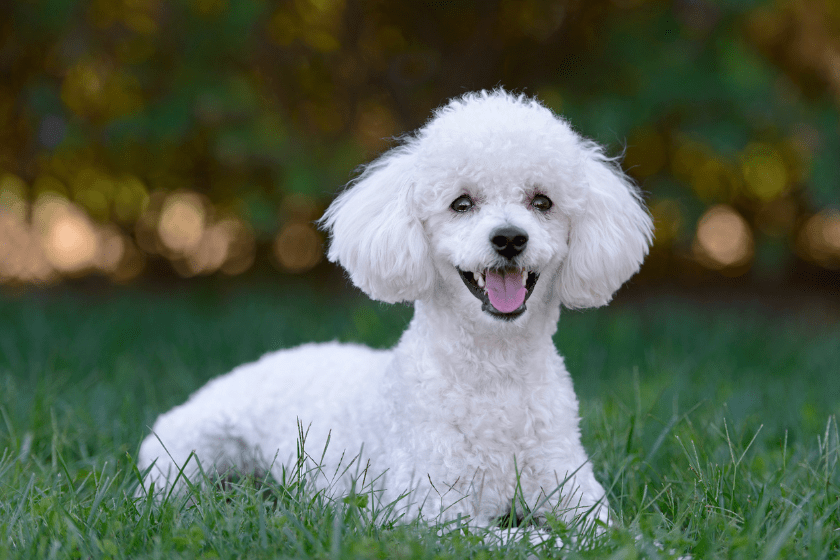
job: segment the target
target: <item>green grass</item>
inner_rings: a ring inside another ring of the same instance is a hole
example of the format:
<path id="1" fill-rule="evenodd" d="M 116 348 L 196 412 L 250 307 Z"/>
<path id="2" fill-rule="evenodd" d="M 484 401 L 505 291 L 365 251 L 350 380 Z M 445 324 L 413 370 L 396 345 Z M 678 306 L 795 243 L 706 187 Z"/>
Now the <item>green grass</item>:
<path id="1" fill-rule="evenodd" d="M 159 504 L 133 497 L 138 475 L 132 457 L 157 414 L 180 402 L 208 379 L 272 349 L 312 340 L 353 340 L 384 347 L 394 343 L 412 314 L 408 307 L 377 305 L 360 296 L 325 295 L 300 286 L 293 289 L 259 287 L 222 292 L 191 288 L 175 293 L 113 292 L 103 295 L 37 294 L 0 300 L 0 557 L 65 558 L 307 558 L 464 558 L 549 556 L 552 551 L 518 542 L 499 547 L 463 531 L 396 522 L 362 498 L 343 500 L 312 492 L 292 471 L 285 484 L 242 482 L 202 488 Z M 715 308 L 662 298 L 584 312 L 564 312 L 556 341 L 573 376 L 582 402 L 584 441 L 619 521 L 598 540 L 565 538 L 564 558 L 669 558 L 688 551 L 696 558 L 832 558 L 840 555 L 840 447 L 835 415 L 840 407 L 840 324 L 819 313 L 775 316 L 756 304 Z M 550 530 L 564 536 L 567 529 L 554 522 Z"/>

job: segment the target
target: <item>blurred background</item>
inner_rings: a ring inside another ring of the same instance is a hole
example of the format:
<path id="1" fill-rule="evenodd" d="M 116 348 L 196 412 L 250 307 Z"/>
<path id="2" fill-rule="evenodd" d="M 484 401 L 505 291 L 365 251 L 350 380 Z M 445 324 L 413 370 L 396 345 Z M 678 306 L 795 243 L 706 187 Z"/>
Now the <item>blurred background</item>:
<path id="1" fill-rule="evenodd" d="M 2 3 L 0 39 L 0 282 L 13 290 L 93 279 L 122 284 L 201 277 L 226 278 L 261 274 L 312 281 L 337 275 L 323 259 L 324 237 L 312 225 L 355 168 L 394 145 L 393 137 L 422 125 L 435 107 L 466 91 L 499 86 L 533 95 L 623 159 L 624 170 L 643 187 L 656 224 L 656 244 L 635 283 L 725 284 L 783 286 L 798 282 L 837 291 L 840 273 L 840 2 L 829 0 L 477 0 L 394 2 L 376 0 L 24 0 Z"/>

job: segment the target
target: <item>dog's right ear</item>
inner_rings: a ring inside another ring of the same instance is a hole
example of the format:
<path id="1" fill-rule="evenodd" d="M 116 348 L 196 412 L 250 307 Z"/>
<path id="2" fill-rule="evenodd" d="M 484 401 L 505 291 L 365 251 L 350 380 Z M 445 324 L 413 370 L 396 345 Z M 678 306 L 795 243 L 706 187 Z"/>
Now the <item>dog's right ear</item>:
<path id="1" fill-rule="evenodd" d="M 434 279 L 434 271 L 431 265 L 428 242 L 420 220 L 416 217 L 412 200 L 414 159 L 410 152 L 398 149 L 388 153 L 368 166 L 361 176 L 331 204 L 319 222 L 330 235 L 331 239 L 328 255 L 329 260 L 340 264 L 347 270 L 353 283 L 375 300 L 391 303 L 421 299 L 431 291 Z"/>

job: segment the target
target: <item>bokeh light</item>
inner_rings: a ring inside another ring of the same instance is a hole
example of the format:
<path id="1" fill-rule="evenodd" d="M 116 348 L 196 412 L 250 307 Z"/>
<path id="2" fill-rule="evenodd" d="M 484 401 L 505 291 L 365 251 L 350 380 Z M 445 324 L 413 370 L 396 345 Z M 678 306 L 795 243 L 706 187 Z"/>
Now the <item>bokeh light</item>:
<path id="1" fill-rule="evenodd" d="M 186 260 L 190 270 L 194 274 L 208 274 L 214 272 L 220 268 L 227 258 L 230 241 L 227 229 L 219 224 L 214 224 L 204 230 L 199 242 L 188 255 Z"/>
<path id="2" fill-rule="evenodd" d="M 112 225 L 107 225 L 100 228 L 98 233 L 99 237 L 98 242 L 99 251 L 95 260 L 95 266 L 100 270 L 110 275 L 114 274 L 123 260 L 125 255 L 127 241 L 119 229 Z"/>
<path id="3" fill-rule="evenodd" d="M 183 192 L 173 194 L 167 197 L 160 212 L 158 227 L 158 235 L 164 247 L 176 255 L 182 255 L 193 252 L 201 241 L 204 234 L 206 218 L 206 211 L 203 199 L 196 193 Z"/>
<path id="4" fill-rule="evenodd" d="M 218 222 L 217 226 L 223 228 L 226 232 L 228 244 L 226 258 L 219 269 L 222 273 L 233 276 L 244 273 L 253 266 L 256 256 L 256 242 L 253 231 L 247 222 L 237 218 L 226 218 Z"/>
<path id="5" fill-rule="evenodd" d="M 797 243 L 800 255 L 809 260 L 824 267 L 832 269 L 840 269 L 840 211 L 832 209 L 827 209 L 809 218 L 800 232 Z"/>
<path id="6" fill-rule="evenodd" d="M 278 262 L 284 270 L 297 273 L 303 272 L 312 268 L 321 260 L 322 250 L 320 236 L 311 224 L 305 223 L 289 223 L 284 226 L 274 242 L 274 253 Z"/>
<path id="7" fill-rule="evenodd" d="M 60 273 L 73 276 L 85 273 L 94 266 L 99 252 L 99 240 L 95 226 L 81 208 L 58 196 L 46 192 L 36 200 L 33 210 L 33 220 L 41 236 L 43 250 L 48 262 Z"/>
<path id="8" fill-rule="evenodd" d="M 735 209 L 727 205 L 714 205 L 703 214 L 698 222 L 693 249 L 694 255 L 700 263 L 709 268 L 719 270 L 730 268 L 735 269 L 742 267 L 750 262 L 753 256 L 753 236 L 748 223 Z"/>

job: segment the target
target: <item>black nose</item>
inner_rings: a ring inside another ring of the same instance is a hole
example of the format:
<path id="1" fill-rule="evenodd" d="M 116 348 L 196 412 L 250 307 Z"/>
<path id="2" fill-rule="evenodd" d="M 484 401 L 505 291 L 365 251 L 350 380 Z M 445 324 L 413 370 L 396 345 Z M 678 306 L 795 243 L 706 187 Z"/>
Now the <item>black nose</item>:
<path id="1" fill-rule="evenodd" d="M 519 254 L 525 249 L 528 239 L 527 233 L 523 230 L 519 228 L 511 226 L 506 226 L 493 231 L 491 234 L 490 240 L 493 246 L 498 253 L 508 259 L 512 259 Z"/>

